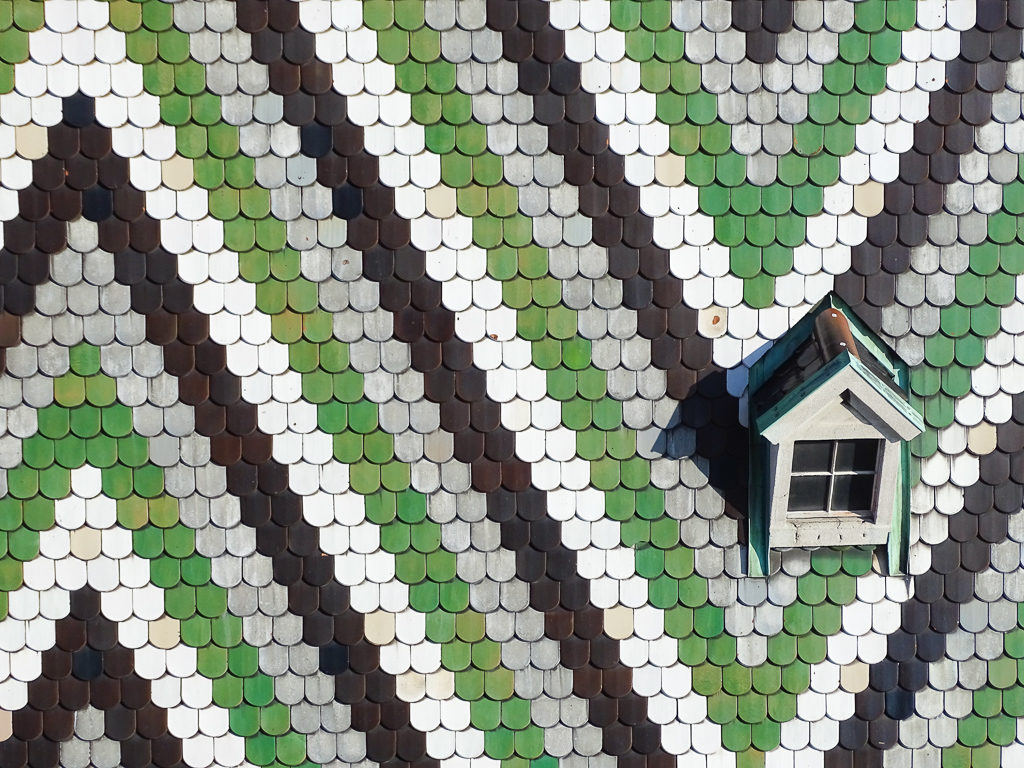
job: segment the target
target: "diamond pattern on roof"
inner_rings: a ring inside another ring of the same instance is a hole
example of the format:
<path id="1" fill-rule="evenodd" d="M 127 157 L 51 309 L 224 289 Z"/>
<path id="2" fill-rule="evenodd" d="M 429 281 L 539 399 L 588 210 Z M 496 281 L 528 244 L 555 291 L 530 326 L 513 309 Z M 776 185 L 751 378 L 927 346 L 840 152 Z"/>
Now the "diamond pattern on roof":
<path id="1" fill-rule="evenodd" d="M 1024 378 L 1022 37 L 1024 4 L 992 0 L 0 0 L 0 764 L 6 768 L 159 768 L 360 766 L 364 768 L 835 768 L 1011 765 L 1024 754 L 1024 570 Z M 910 365 L 911 400 L 928 427 L 913 443 L 909 573 L 892 577 L 870 547 L 775 551 L 769 578 L 747 576 L 747 371 L 763 352 L 833 290 Z"/>

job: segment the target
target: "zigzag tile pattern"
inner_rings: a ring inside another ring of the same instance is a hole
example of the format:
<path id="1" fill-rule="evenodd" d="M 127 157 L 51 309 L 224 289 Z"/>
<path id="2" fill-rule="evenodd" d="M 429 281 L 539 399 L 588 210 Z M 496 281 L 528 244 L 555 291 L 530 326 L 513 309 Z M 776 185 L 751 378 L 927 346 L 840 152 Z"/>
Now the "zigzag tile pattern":
<path id="1" fill-rule="evenodd" d="M 1010 766 L 1024 754 L 1024 345 L 1024 101 L 1024 5 L 1003 0 L 0 0 L 0 764 L 5 768 L 313 768 L 833 768 Z M 911 548 L 906 577 L 889 575 L 870 548 L 776 551 L 768 579 L 745 576 L 748 366 L 832 289 L 911 365 L 911 398 L 928 427 L 913 443 Z"/>

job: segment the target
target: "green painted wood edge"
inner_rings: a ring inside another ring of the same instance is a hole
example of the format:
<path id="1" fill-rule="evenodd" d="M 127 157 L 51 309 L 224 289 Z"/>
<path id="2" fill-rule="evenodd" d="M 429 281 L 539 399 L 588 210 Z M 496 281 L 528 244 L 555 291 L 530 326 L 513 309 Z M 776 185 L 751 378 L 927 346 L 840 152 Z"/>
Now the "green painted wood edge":
<path id="1" fill-rule="evenodd" d="M 868 383 L 897 411 L 922 432 L 926 429 L 923 417 L 907 399 L 899 397 L 897 393 L 883 381 L 860 360 L 851 357 L 850 366 Z M 901 390 L 905 395 L 907 390 Z"/>
<path id="2" fill-rule="evenodd" d="M 770 448 L 768 443 L 752 424 L 748 432 L 749 453 L 748 474 L 748 521 L 747 572 L 750 577 L 764 577 L 770 574 L 770 564 L 769 527 L 765 510 L 766 504 L 765 500 Z"/>
<path id="3" fill-rule="evenodd" d="M 909 557 L 910 523 L 910 464 L 911 458 L 909 441 L 901 441 L 900 461 L 890 534 L 887 543 L 887 571 L 889 575 L 906 574 Z"/>

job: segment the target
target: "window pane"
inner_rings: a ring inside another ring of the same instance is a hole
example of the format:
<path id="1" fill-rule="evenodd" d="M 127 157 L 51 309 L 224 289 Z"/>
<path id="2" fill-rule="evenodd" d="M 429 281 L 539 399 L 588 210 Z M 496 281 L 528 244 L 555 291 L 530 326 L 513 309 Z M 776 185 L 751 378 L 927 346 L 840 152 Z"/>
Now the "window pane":
<path id="1" fill-rule="evenodd" d="M 872 508 L 875 475 L 837 475 L 834 480 L 831 504 L 831 510 L 838 511 L 869 512 Z"/>
<path id="2" fill-rule="evenodd" d="M 831 457 L 832 443 L 828 441 L 799 441 L 794 443 L 792 472 L 829 472 L 831 468 Z"/>
<path id="3" fill-rule="evenodd" d="M 852 471 L 867 471 L 872 473 L 875 469 L 880 440 L 859 439 L 857 440 L 846 440 L 837 442 L 836 464 L 835 468 L 837 472 Z"/>
<path id="4" fill-rule="evenodd" d="M 789 504 L 788 511 L 825 511 L 828 498 L 829 476 L 792 476 L 790 483 Z"/>

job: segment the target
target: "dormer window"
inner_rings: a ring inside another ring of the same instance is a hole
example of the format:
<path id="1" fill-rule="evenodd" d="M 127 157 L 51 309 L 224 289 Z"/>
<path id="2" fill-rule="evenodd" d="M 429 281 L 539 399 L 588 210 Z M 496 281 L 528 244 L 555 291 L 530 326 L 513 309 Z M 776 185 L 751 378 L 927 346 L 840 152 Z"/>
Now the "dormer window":
<path id="1" fill-rule="evenodd" d="M 836 297 L 830 295 L 775 344 L 751 369 L 748 400 L 751 444 L 749 572 L 760 575 L 766 571 L 769 551 L 774 548 L 888 544 L 890 569 L 898 570 L 905 557 L 909 499 L 907 474 L 909 458 L 908 441 L 923 430 L 923 421 L 907 400 L 908 373 L 905 364 Z"/>

